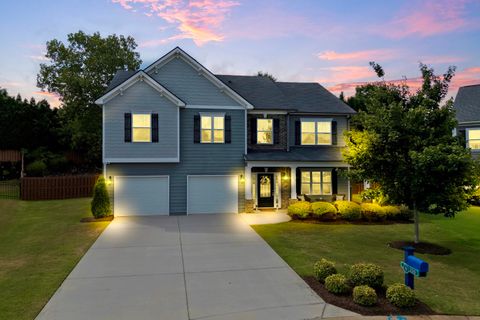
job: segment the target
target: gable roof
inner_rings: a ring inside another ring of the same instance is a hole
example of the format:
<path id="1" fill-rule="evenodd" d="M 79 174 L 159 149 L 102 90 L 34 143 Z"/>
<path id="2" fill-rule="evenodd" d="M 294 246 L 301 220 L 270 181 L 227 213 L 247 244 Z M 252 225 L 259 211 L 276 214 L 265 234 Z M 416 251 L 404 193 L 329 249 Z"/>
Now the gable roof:
<path id="1" fill-rule="evenodd" d="M 241 95 L 258 109 L 272 110 L 285 110 L 302 113 L 355 114 L 354 110 L 318 83 L 284 82 L 279 82 L 273 81 L 266 77 L 260 76 L 217 75 L 216 76 L 222 81 Z"/>
<path id="2" fill-rule="evenodd" d="M 143 70 L 147 73 L 159 68 L 164 64 L 168 63 L 171 59 L 176 58 L 181 58 L 200 74 L 204 75 L 206 79 L 210 81 L 214 85 L 241 105 L 248 109 L 253 109 L 253 107 L 249 101 L 245 99 L 240 95 L 233 89 L 231 87 L 227 86 L 205 67 L 179 47 L 177 46 L 169 52 L 154 62 Z"/>
<path id="3" fill-rule="evenodd" d="M 116 81 L 118 84 L 114 86 L 109 90 L 101 97 L 94 102 L 99 105 L 103 105 L 104 104 L 115 97 L 119 94 L 122 94 L 122 91 L 127 89 L 131 86 L 139 81 L 143 81 L 159 92 L 159 94 L 163 96 L 179 107 L 183 107 L 187 104 L 179 98 L 142 70 L 140 70 L 135 72 L 129 77 L 122 81 Z M 126 73 L 120 73 L 122 77 L 126 77 Z"/>
<path id="4" fill-rule="evenodd" d="M 104 94 L 108 92 L 116 87 L 125 81 L 137 72 L 138 71 L 128 70 L 118 70 L 110 82 Z"/>
<path id="5" fill-rule="evenodd" d="M 459 122 L 469 122 L 480 121 L 480 84 L 476 85 L 466 86 L 460 88 L 455 99 L 454 106 L 456 113 L 456 117 Z"/>

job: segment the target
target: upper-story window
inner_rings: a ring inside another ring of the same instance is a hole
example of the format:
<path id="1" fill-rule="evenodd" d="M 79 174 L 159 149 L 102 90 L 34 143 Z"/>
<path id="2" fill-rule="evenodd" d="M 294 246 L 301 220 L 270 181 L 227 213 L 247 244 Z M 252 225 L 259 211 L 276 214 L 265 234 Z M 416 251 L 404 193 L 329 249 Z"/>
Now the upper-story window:
<path id="1" fill-rule="evenodd" d="M 257 144 L 273 144 L 273 119 L 257 119 Z"/>
<path id="2" fill-rule="evenodd" d="M 480 150 L 480 128 L 478 129 L 467 129 L 466 132 L 467 133 L 466 136 L 467 147 L 471 148 L 473 150 Z"/>
<path id="3" fill-rule="evenodd" d="M 301 119 L 301 145 L 328 145 L 332 144 L 332 121 L 324 119 Z"/>
<path id="4" fill-rule="evenodd" d="M 152 138 L 151 129 L 151 114 L 132 114 L 132 142 L 151 142 L 151 136 Z"/>
<path id="5" fill-rule="evenodd" d="M 201 143 L 225 143 L 225 119 L 224 115 L 201 115 Z"/>
<path id="6" fill-rule="evenodd" d="M 309 195 L 332 195 L 332 175 L 331 171 L 302 171 L 301 176 L 301 193 Z"/>

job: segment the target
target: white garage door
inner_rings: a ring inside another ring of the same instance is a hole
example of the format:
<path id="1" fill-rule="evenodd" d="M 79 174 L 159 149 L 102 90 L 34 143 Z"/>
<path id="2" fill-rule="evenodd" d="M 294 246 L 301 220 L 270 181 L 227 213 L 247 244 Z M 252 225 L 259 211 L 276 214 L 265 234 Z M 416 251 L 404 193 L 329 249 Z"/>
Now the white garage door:
<path id="1" fill-rule="evenodd" d="M 116 176 L 114 179 L 114 214 L 118 216 L 151 215 L 169 215 L 169 176 Z"/>
<path id="2" fill-rule="evenodd" d="M 223 175 L 211 176 L 192 175 L 187 177 L 187 213 L 190 214 L 215 213 L 238 213 L 238 176 Z"/>

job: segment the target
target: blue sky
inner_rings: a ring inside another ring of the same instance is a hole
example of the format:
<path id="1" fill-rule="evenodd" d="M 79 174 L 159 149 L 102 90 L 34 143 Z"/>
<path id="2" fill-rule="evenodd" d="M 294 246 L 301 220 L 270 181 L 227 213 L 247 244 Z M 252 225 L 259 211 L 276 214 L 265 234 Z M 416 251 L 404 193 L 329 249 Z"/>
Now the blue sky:
<path id="1" fill-rule="evenodd" d="M 480 83 L 480 0 L 373 1 L 337 0 L 286 1 L 220 0 L 116 0 L 52 1 L 40 0 L 36 1 L 5 1 L 0 4 L 1 49 L 0 54 L 0 87 L 7 88 L 11 94 L 21 93 L 25 97 L 45 98 L 55 105 L 59 103 L 53 95 L 41 93 L 35 85 L 40 62 L 44 62 L 45 42 L 54 38 L 64 40 L 67 34 L 81 30 L 89 33 L 98 31 L 105 35 L 113 33 L 133 36 L 139 45 L 138 49 L 145 66 L 178 45 L 215 73 L 254 74 L 260 70 L 272 73 L 281 81 L 317 81 L 338 95 L 342 90 L 351 95 L 355 86 L 376 79 L 367 63 L 372 60 L 379 62 L 385 68 L 387 80 L 398 80 L 406 77 L 413 89 L 418 85 L 418 62 L 422 61 L 434 67 L 437 72 L 444 72 L 449 65 L 457 65 L 457 73 L 449 95 L 454 95 L 459 86 Z"/>

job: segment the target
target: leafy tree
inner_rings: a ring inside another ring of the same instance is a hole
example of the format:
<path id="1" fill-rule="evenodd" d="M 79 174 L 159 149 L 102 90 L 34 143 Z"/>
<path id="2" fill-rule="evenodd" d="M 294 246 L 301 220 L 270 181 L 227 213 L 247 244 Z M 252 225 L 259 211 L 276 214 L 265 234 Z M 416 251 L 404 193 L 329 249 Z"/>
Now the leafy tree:
<path id="1" fill-rule="evenodd" d="M 97 218 L 105 217 L 111 214 L 111 210 L 109 197 L 104 177 L 100 176 L 97 181 L 94 187 L 94 191 L 93 198 L 91 204 L 91 211 L 94 217 Z"/>
<path id="2" fill-rule="evenodd" d="M 276 82 L 277 80 L 277 78 L 271 74 L 267 72 L 258 71 L 257 74 L 257 76 L 269 78 L 271 81 Z"/>
<path id="3" fill-rule="evenodd" d="M 345 96 L 343 90 L 339 95 L 339 99 L 344 102 L 346 101 Z"/>
<path id="4" fill-rule="evenodd" d="M 372 68 L 376 74 L 379 78 L 383 78 L 385 74 L 383 68 L 377 63 L 373 61 L 372 60 L 369 64 Z"/>
<path id="5" fill-rule="evenodd" d="M 59 112 L 62 123 L 62 136 L 72 149 L 84 154 L 91 165 L 99 164 L 101 156 L 101 108 L 94 103 L 104 92 L 117 70 L 137 70 L 141 63 L 139 53 L 135 51 L 137 45 L 134 38 L 114 35 L 103 37 L 98 32 L 90 35 L 80 31 L 67 35 L 67 45 L 56 39 L 47 42 L 45 57 L 49 59 L 49 63 L 42 63 L 37 78 L 37 86 L 43 90 L 58 94 L 63 105 Z"/>
<path id="6" fill-rule="evenodd" d="M 451 67 L 443 76 L 434 75 L 434 70 L 420 63 L 423 82 L 422 86 L 417 92 L 411 92 L 406 84 L 396 85 L 381 82 L 367 85 L 358 89 L 354 101 L 359 102 L 359 112 L 354 118 L 355 127 L 345 135 L 347 147 L 344 153 L 345 160 L 352 166 L 351 177 L 378 183 L 391 202 L 405 204 L 414 210 L 415 224 L 415 242 L 419 242 L 419 221 L 418 210 L 435 214 L 442 213 L 450 218 L 457 212 L 467 207 L 467 199 L 477 185 L 478 166 L 468 150 L 457 138 L 452 136 L 452 130 L 456 127 L 456 123 L 452 99 L 442 102 L 447 93 L 449 84 L 454 74 L 455 69 Z"/>

